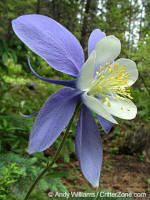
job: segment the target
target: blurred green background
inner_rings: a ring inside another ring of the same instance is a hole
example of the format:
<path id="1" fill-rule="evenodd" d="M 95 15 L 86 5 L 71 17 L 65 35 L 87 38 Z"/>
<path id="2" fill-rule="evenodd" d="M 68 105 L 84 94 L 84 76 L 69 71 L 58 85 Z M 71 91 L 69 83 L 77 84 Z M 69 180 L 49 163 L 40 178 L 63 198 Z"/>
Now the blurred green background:
<path id="1" fill-rule="evenodd" d="M 30 55 L 33 68 L 42 76 L 47 78 L 63 80 L 69 79 L 69 76 L 54 70 L 43 60 L 28 49 L 15 35 L 12 30 L 11 24 L 11 20 L 23 14 L 36 13 L 46 15 L 51 17 L 59 22 L 71 31 L 78 39 L 82 45 L 87 56 L 87 51 L 88 37 L 93 29 L 98 28 L 105 32 L 108 35 L 114 35 L 120 39 L 122 44 L 122 49 L 120 57 L 130 58 L 136 62 L 139 72 L 139 78 L 132 90 L 132 94 L 134 101 L 138 108 L 137 118 L 131 121 L 122 120 L 118 120 L 120 124 L 114 127 L 109 135 L 106 135 L 99 126 L 102 137 L 104 150 L 104 158 L 99 191 L 126 192 L 136 193 L 144 192 L 148 196 L 150 189 L 150 169 L 149 165 L 150 159 L 150 135 L 149 131 L 150 125 L 150 53 L 150 0 L 43 0 L 1 0 L 0 3 L 0 200 L 21 200 L 29 188 L 30 184 L 45 166 L 47 162 L 53 158 L 55 151 L 60 142 L 62 136 L 47 150 L 43 153 L 36 153 L 32 155 L 28 155 L 27 151 L 28 145 L 28 138 L 35 118 L 24 118 L 19 113 L 30 114 L 38 111 L 47 98 L 60 87 L 49 83 L 43 82 L 32 75 L 27 63 L 27 54 Z M 69 192 L 73 191 L 88 192 L 95 192 L 96 190 L 91 187 L 84 178 L 81 173 L 74 148 L 75 125 L 73 125 L 60 157 L 49 174 L 42 179 L 33 193 L 31 197 L 32 200 L 41 200 L 50 199 L 47 192 Z"/>

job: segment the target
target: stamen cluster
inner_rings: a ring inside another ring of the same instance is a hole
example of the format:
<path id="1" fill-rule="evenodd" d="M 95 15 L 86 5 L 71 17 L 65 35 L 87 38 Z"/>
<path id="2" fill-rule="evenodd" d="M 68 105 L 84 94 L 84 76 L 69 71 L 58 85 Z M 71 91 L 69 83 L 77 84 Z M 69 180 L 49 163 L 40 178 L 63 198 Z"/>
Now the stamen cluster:
<path id="1" fill-rule="evenodd" d="M 103 66 L 99 66 L 99 68 L 93 81 L 92 82 L 89 92 L 89 95 L 94 96 L 99 96 L 104 99 L 101 101 L 104 102 L 102 103 L 107 102 L 107 106 L 110 107 L 111 105 L 110 101 L 110 97 L 114 99 L 115 100 L 117 99 L 122 100 L 128 102 L 130 102 L 130 99 L 134 99 L 131 96 L 129 83 L 128 82 L 128 78 L 132 76 L 127 72 L 125 64 L 121 66 L 120 67 L 118 63 L 110 64 L 111 62 L 110 63 L 106 63 L 104 67 Z"/>

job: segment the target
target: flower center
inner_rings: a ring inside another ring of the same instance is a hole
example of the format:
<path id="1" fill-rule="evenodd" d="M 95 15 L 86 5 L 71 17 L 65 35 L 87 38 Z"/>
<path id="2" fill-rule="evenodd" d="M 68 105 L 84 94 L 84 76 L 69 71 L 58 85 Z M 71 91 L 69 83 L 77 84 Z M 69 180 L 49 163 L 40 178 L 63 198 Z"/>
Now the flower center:
<path id="1" fill-rule="evenodd" d="M 99 96 L 104 99 L 101 101 L 104 102 L 102 103 L 107 102 L 107 104 L 110 108 L 111 104 L 109 99 L 111 96 L 114 100 L 118 99 L 123 100 L 127 102 L 130 102 L 130 99 L 134 99 L 131 96 L 129 85 L 128 80 L 127 82 L 128 77 L 131 77 L 131 75 L 127 72 L 125 63 L 123 66 L 119 66 L 118 62 L 111 65 L 109 64 L 111 63 L 106 63 L 104 67 L 102 66 L 100 66 L 93 81 L 92 80 L 91 86 L 89 90 L 88 94 L 92 96 Z"/>

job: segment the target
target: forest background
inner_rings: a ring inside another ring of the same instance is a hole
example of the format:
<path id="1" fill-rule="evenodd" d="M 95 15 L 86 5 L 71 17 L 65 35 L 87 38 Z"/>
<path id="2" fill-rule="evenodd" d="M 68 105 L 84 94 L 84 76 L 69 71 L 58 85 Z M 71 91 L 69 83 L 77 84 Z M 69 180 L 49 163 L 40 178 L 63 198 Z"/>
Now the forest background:
<path id="1" fill-rule="evenodd" d="M 78 39 L 82 45 L 87 55 L 87 50 L 88 38 L 93 29 L 98 28 L 108 35 L 114 35 L 121 40 L 122 48 L 120 57 L 130 58 L 136 62 L 139 72 L 139 78 L 132 90 L 132 94 L 134 101 L 138 108 L 137 118 L 131 121 L 119 120 L 119 125 L 114 127 L 109 135 L 106 135 L 99 126 L 102 137 L 104 149 L 104 158 L 99 191 L 103 191 L 141 193 L 143 192 L 149 195 L 150 187 L 150 132 L 150 77 L 150 0 L 46 0 L 1 0 L 0 3 L 0 199 L 5 200 L 21 200 L 29 188 L 29 187 L 44 166 L 46 166 L 46 161 L 51 160 L 60 142 L 61 136 L 54 144 L 54 145 L 43 153 L 36 153 L 32 155 L 28 155 L 27 151 L 29 134 L 33 124 L 34 118 L 24 118 L 18 113 L 30 114 L 38 111 L 47 98 L 60 87 L 53 84 L 43 82 L 34 77 L 29 69 L 27 62 L 27 53 L 31 58 L 31 62 L 36 72 L 44 77 L 54 79 L 68 79 L 69 77 L 50 68 L 47 63 L 28 49 L 15 35 L 12 30 L 11 23 L 12 19 L 24 14 L 36 13 L 46 15 L 51 17 L 59 22 L 72 32 Z M 30 199 L 42 200 L 49 199 L 48 192 L 69 192 L 73 191 L 90 192 L 96 192 L 87 182 L 82 175 L 79 167 L 74 148 L 75 125 L 73 125 L 68 139 L 59 159 L 50 172 L 39 184 Z"/>

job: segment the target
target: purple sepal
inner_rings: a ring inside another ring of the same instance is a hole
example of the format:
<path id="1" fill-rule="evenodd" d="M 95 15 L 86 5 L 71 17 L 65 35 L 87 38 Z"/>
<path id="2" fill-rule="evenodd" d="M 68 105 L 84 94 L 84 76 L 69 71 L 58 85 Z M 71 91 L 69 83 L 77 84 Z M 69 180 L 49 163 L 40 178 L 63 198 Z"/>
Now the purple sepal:
<path id="1" fill-rule="evenodd" d="M 74 112 L 75 108 L 80 96 L 79 91 L 69 88 L 62 88 L 55 93 L 50 97 L 48 99 L 44 105 L 42 107 L 39 112 L 34 124 L 29 140 L 29 153 L 39 152 L 43 151 L 53 144 L 53 143 L 65 128 L 69 122 Z"/>
<path id="2" fill-rule="evenodd" d="M 85 177 L 94 187 L 98 187 L 99 183 L 100 174 L 102 163 L 102 157 L 103 152 L 102 149 L 102 145 L 99 131 L 96 123 L 91 113 L 87 107 L 83 105 L 81 110 L 80 117 L 78 122 L 76 136 L 75 140 L 76 144 L 76 150 L 77 154 L 80 164 L 81 169 Z"/>
<path id="3" fill-rule="evenodd" d="M 100 124 L 104 130 L 106 134 L 107 132 L 107 134 L 111 131 L 113 124 L 113 123 L 107 120 L 99 115 L 97 115 L 97 118 Z"/>
<path id="4" fill-rule="evenodd" d="M 95 29 L 95 31 L 94 29 L 90 35 L 88 42 L 88 54 L 89 56 L 95 47 L 98 41 L 99 42 L 102 38 L 106 37 L 106 34 L 99 29 Z"/>
<path id="5" fill-rule="evenodd" d="M 65 81 L 61 80 L 52 80 L 41 77 L 40 75 L 35 72 L 31 65 L 30 61 L 30 57 L 28 55 L 28 64 L 30 68 L 30 69 L 35 76 L 40 79 L 47 82 L 56 84 L 70 87 L 75 88 L 76 88 L 76 80 L 63 80 Z"/>
<path id="6" fill-rule="evenodd" d="M 30 49 L 41 57 L 52 67 L 57 70 L 71 75 L 76 77 L 78 74 L 84 62 L 84 55 L 83 50 L 79 42 L 71 32 L 67 30 L 67 29 L 57 22 L 49 17 L 41 15 L 35 14 L 30 14 L 28 15 L 24 15 L 17 18 L 12 21 L 12 25 L 13 29 L 16 34 Z"/>

